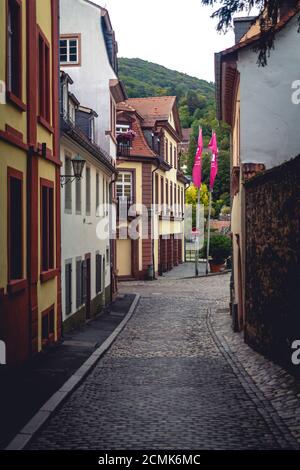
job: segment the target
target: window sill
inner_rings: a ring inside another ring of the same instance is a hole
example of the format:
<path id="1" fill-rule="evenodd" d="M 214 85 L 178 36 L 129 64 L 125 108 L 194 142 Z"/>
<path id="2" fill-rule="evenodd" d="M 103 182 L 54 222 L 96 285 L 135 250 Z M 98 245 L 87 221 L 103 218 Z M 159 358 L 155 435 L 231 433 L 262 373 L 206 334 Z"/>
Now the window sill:
<path id="1" fill-rule="evenodd" d="M 22 112 L 25 112 L 27 108 L 26 104 L 12 92 L 11 91 L 7 91 L 6 97 L 7 95 L 7 100 L 9 101 Z"/>
<path id="2" fill-rule="evenodd" d="M 25 290 L 25 289 L 27 285 L 27 280 L 25 279 L 19 279 L 17 280 L 12 280 L 8 283 L 7 288 L 7 292 L 10 294 L 14 294 L 22 291 Z"/>
<path id="3" fill-rule="evenodd" d="M 53 128 L 47 120 L 43 117 L 39 115 L 37 118 L 37 119 L 39 123 L 40 124 L 47 130 L 51 133 L 54 133 L 54 129 Z"/>
<path id="4" fill-rule="evenodd" d="M 43 283 L 56 277 L 58 273 L 58 269 L 56 268 L 54 268 L 49 270 L 41 272 L 40 277 L 40 281 Z"/>

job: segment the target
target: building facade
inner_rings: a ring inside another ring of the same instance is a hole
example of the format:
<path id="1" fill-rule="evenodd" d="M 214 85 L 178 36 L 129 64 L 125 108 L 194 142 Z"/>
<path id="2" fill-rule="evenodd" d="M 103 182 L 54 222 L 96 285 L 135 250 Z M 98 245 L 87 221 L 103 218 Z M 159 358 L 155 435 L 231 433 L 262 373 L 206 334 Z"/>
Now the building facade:
<path id="1" fill-rule="evenodd" d="M 297 225 L 292 237 L 285 239 L 285 235 L 291 232 L 292 217 L 288 222 L 285 216 L 288 210 L 287 199 L 291 199 L 288 207 L 294 207 L 298 197 L 292 188 L 282 188 L 278 193 L 278 175 L 282 175 L 282 181 L 289 180 L 292 166 L 283 163 L 294 158 L 299 154 L 300 140 L 298 129 L 299 105 L 293 100 L 294 80 L 298 73 L 297 65 L 299 61 L 297 9 L 280 11 L 280 18 L 275 30 L 275 47 L 270 56 L 266 67 L 257 67 L 257 53 L 252 50 L 260 38 L 259 19 L 236 18 L 235 23 L 237 29 L 236 44 L 231 48 L 216 54 L 216 81 L 218 117 L 230 125 L 232 134 L 231 176 L 233 260 L 232 309 L 235 328 L 244 331 L 246 341 L 255 347 L 275 357 L 285 349 L 286 357 L 291 334 L 286 330 L 295 330 L 294 305 L 293 296 L 289 294 L 287 299 L 286 294 L 290 289 L 285 284 L 291 273 L 299 275 L 287 253 L 293 252 L 293 261 L 298 255 L 293 238 L 297 238 Z M 281 260 L 274 273 L 269 268 L 276 265 L 275 260 Z M 283 269 L 285 276 L 279 274 Z"/>
<path id="2" fill-rule="evenodd" d="M 130 98 L 125 102 L 118 105 L 117 122 L 117 130 L 118 148 L 117 157 L 118 167 L 117 194 L 119 207 L 124 200 L 128 207 L 125 219 L 119 215 L 117 247 L 117 267 L 119 279 L 149 279 L 173 268 L 184 260 L 184 222 L 185 186 L 187 181 L 180 168 L 177 150 L 181 137 L 181 131 L 175 97 Z M 139 220 L 135 237 L 129 237 L 128 228 L 133 219 Z"/>
<path id="3" fill-rule="evenodd" d="M 93 142 L 106 154 L 112 159 L 112 163 L 116 167 L 116 107 L 118 102 L 123 101 L 126 97 L 124 87 L 118 78 L 117 61 L 117 45 L 114 33 L 107 10 L 88 0 L 61 0 L 60 5 L 60 64 L 61 70 L 70 75 L 73 83 L 69 83 L 69 91 L 75 95 L 79 102 L 89 109 L 94 111 L 97 115 L 93 132 Z M 109 257 L 108 271 L 105 288 L 111 285 L 112 297 L 116 295 L 117 290 L 116 277 L 116 241 L 111 239 L 109 253 L 103 252 L 101 256 Z M 115 206 L 115 187 L 114 182 L 115 178 L 110 172 L 110 177 L 106 174 L 100 184 L 105 184 L 100 190 L 101 195 L 107 183 L 108 187 L 108 203 Z M 110 217 L 110 225 L 115 226 L 114 211 L 112 209 Z M 96 186 L 92 185 L 91 191 L 95 190 Z M 92 193 L 93 201 L 96 196 Z"/>
<path id="4" fill-rule="evenodd" d="M 7 0 L 0 3 L 1 40 L 0 57 L 1 102 L 0 108 L 0 209 L 2 217 L 0 233 L 0 338 L 6 345 L 8 365 L 17 365 L 59 338 L 61 334 L 60 247 L 60 166 L 59 143 L 59 103 L 58 13 L 58 0 Z"/>
<path id="5" fill-rule="evenodd" d="M 61 135 L 60 146 L 63 176 L 62 181 L 63 188 L 61 192 L 62 246 L 62 307 L 64 331 L 68 331 L 95 315 L 104 306 L 112 300 L 110 268 L 109 203 L 110 182 L 115 172 L 115 168 L 112 158 L 94 142 L 98 124 L 98 114 L 93 110 L 81 105 L 73 93 L 69 92 L 69 87 L 73 82 L 69 74 L 61 71 Z M 72 177 L 73 171 L 72 162 L 75 157 L 85 161 L 81 179 Z"/>

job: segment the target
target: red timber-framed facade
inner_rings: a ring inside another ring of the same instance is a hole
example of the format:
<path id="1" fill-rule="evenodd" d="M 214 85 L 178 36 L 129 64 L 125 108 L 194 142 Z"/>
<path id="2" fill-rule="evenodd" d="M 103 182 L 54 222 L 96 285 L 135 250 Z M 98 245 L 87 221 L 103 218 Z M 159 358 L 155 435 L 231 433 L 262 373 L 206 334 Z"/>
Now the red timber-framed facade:
<path id="1" fill-rule="evenodd" d="M 1 94 L 0 117 L 0 208 L 2 222 L 0 232 L 0 339 L 6 344 L 6 361 L 9 366 L 20 364 L 46 347 L 50 343 L 58 340 L 61 335 L 60 246 L 60 166 L 59 143 L 59 70 L 58 49 L 59 27 L 58 18 L 59 0 L 5 0 L 0 4 L 1 38 L 0 65 Z"/>
<path id="2" fill-rule="evenodd" d="M 116 185 L 117 198 L 120 206 L 121 200 L 125 200 L 128 207 L 126 215 L 119 216 L 117 227 L 117 269 L 119 279 L 148 279 L 162 274 L 183 262 L 184 252 L 184 217 L 185 189 L 187 182 L 180 168 L 177 149 L 181 138 L 181 130 L 176 103 L 176 97 L 152 97 L 154 98 L 129 99 L 117 106 L 117 138 L 118 142 L 117 159 L 118 175 Z M 128 228 L 131 222 L 136 223 L 136 217 L 141 216 L 142 212 L 148 214 L 148 220 L 143 216 L 137 227 L 137 234 L 134 238 L 130 238 Z M 132 141 L 126 141 L 126 137 L 131 131 L 135 135 Z"/>

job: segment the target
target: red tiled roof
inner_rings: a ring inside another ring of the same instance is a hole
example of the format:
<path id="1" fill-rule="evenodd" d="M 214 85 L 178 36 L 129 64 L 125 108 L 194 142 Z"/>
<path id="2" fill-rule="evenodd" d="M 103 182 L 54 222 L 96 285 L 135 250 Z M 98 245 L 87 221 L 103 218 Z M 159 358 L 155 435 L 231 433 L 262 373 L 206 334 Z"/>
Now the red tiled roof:
<path id="1" fill-rule="evenodd" d="M 226 55 L 241 49 L 254 43 L 263 37 L 265 33 L 263 32 L 259 32 L 259 33 L 246 39 L 242 40 L 231 47 L 224 50 L 220 52 L 221 56 Z M 279 32 L 300 10 L 300 2 L 295 8 L 291 10 L 282 17 L 278 22 L 274 28 L 274 32 Z"/>
<path id="2" fill-rule="evenodd" d="M 176 96 L 160 96 L 158 97 L 134 98 L 129 98 L 127 101 L 128 104 L 132 106 L 142 115 L 144 120 L 143 125 L 151 127 L 158 121 L 168 120 L 171 113 L 176 100 Z"/>
<path id="3" fill-rule="evenodd" d="M 128 121 L 131 125 L 132 130 L 136 133 L 136 135 L 132 142 L 132 147 L 130 151 L 130 156 L 135 156 L 156 157 L 156 155 L 148 145 L 142 130 L 141 125 L 142 118 L 134 108 L 127 102 L 122 102 L 117 105 L 117 109 L 118 115 L 117 120 Z M 130 116 L 130 121 L 128 119 L 128 113 Z"/>

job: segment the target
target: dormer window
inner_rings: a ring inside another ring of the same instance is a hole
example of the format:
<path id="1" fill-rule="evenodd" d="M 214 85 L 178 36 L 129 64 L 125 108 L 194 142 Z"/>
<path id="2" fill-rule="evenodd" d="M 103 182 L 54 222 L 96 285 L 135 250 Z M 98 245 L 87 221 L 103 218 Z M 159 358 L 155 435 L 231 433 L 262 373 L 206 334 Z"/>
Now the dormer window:
<path id="1" fill-rule="evenodd" d="M 62 87 L 62 111 L 64 116 L 67 116 L 68 114 L 68 87 L 67 83 L 64 83 Z"/>
<path id="2" fill-rule="evenodd" d="M 80 65 L 80 34 L 75 34 L 73 35 L 61 35 L 60 40 L 60 64 L 69 66 L 74 65 Z"/>
<path id="3" fill-rule="evenodd" d="M 89 135 L 90 140 L 93 142 L 95 141 L 95 119 L 93 115 L 90 120 L 90 124 Z"/>
<path id="4" fill-rule="evenodd" d="M 74 104 L 70 99 L 69 102 L 69 118 L 72 123 L 75 124 L 75 108 Z"/>

